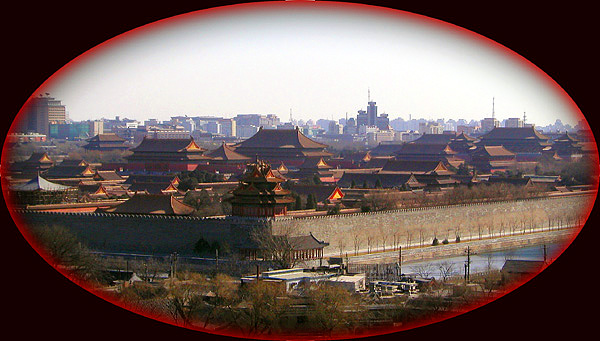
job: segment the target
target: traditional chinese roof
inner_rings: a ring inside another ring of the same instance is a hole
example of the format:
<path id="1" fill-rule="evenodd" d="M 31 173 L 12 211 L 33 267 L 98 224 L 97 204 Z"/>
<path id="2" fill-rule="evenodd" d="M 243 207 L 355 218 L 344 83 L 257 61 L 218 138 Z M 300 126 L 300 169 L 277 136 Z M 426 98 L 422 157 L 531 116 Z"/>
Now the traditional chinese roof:
<path id="1" fill-rule="evenodd" d="M 77 165 L 64 165 L 60 164 L 50 168 L 44 172 L 44 175 L 49 178 L 67 178 L 86 177 L 90 177 L 94 175 L 94 171 L 92 169 L 89 165 L 85 165 L 81 166 Z"/>
<path id="2" fill-rule="evenodd" d="M 65 159 L 58 165 L 61 166 L 88 166 L 89 164 L 88 162 L 82 159 Z"/>
<path id="3" fill-rule="evenodd" d="M 323 248 L 330 244 L 323 241 L 318 240 L 313 236 L 311 232 L 308 236 L 291 236 L 287 237 L 291 246 L 293 247 L 293 250 L 306 250 Z"/>
<path id="4" fill-rule="evenodd" d="M 107 134 L 99 134 L 86 140 L 89 144 L 84 145 L 83 148 L 88 149 L 110 149 L 114 150 L 115 149 L 123 150 L 129 148 L 125 143 L 126 140 L 120 137 L 113 133 Z"/>
<path id="5" fill-rule="evenodd" d="M 464 131 L 452 139 L 452 141 L 467 141 L 472 142 L 478 140 L 475 138 L 465 134 Z"/>
<path id="6" fill-rule="evenodd" d="M 108 133 L 104 134 L 99 134 L 86 140 L 86 141 L 91 142 L 125 142 L 126 140 L 113 133 Z"/>
<path id="7" fill-rule="evenodd" d="M 98 181 L 119 181 L 124 180 L 116 171 L 112 170 L 108 170 L 104 171 L 100 170 L 96 170 L 94 175 L 93 176 L 94 179 Z"/>
<path id="8" fill-rule="evenodd" d="M 298 251 L 302 250 L 321 249 L 329 245 L 329 243 L 322 241 L 317 240 L 311 233 L 309 235 L 297 236 L 279 235 L 275 235 L 272 237 L 276 240 L 285 241 L 286 239 L 289 246 L 294 250 Z M 244 249 L 260 249 L 260 243 L 253 239 L 247 239 L 242 244 L 238 245 L 239 248 Z"/>
<path id="9" fill-rule="evenodd" d="M 26 183 L 14 186 L 12 189 L 15 191 L 63 191 L 68 190 L 73 188 L 71 187 L 62 185 L 51 182 L 38 175 Z"/>
<path id="10" fill-rule="evenodd" d="M 244 141 L 236 145 L 236 149 L 239 148 L 296 148 L 319 149 L 327 148 L 327 145 L 317 142 L 307 137 L 299 131 L 299 129 L 261 129 L 256 134 Z"/>
<path id="11" fill-rule="evenodd" d="M 325 202 L 329 201 L 343 198 L 344 195 L 340 188 L 336 186 L 326 185 L 312 185 L 296 184 L 289 189 L 299 195 L 306 195 L 313 194 L 317 202 Z"/>
<path id="12" fill-rule="evenodd" d="M 544 142 L 548 140 L 548 137 L 540 133 L 532 126 L 530 127 L 520 127 L 516 128 L 510 127 L 496 127 L 486 134 L 481 137 L 481 141 L 494 140 L 536 140 Z"/>
<path id="13" fill-rule="evenodd" d="M 135 148 L 131 149 L 134 153 L 139 152 L 164 153 L 176 153 L 185 152 L 198 153 L 202 153 L 207 150 L 199 146 L 194 142 L 193 138 L 181 139 L 160 139 L 146 138 L 145 136 L 141 143 Z"/>
<path id="14" fill-rule="evenodd" d="M 389 144 L 380 144 L 374 148 L 370 150 L 370 154 L 373 156 L 389 156 L 393 155 L 398 151 L 399 151 L 404 144 L 405 143 Z"/>
<path id="15" fill-rule="evenodd" d="M 436 144 L 447 145 L 452 139 L 456 138 L 456 135 L 452 134 L 423 134 L 422 136 L 409 143 L 412 144 Z"/>
<path id="16" fill-rule="evenodd" d="M 138 182 L 131 184 L 128 188 L 128 190 L 134 192 L 145 192 L 151 194 L 157 194 L 173 192 L 173 193 L 178 192 L 176 185 L 171 182 L 167 183 L 149 182 L 144 183 L 142 182 Z"/>
<path id="17" fill-rule="evenodd" d="M 434 173 L 440 174 L 451 173 L 442 161 L 415 161 L 393 160 L 388 160 L 380 172 L 394 172 L 412 174 L 410 173 L 419 174 L 427 174 Z"/>
<path id="18" fill-rule="evenodd" d="M 473 151 L 473 155 L 484 155 L 490 157 L 512 157 L 516 154 L 512 152 L 500 145 L 501 146 L 481 146 L 477 148 L 477 149 Z"/>
<path id="19" fill-rule="evenodd" d="M 279 174 L 283 176 L 283 174 L 286 174 L 289 170 L 282 161 L 276 170 Z"/>
<path id="20" fill-rule="evenodd" d="M 406 155 L 452 155 L 457 153 L 451 149 L 448 144 L 436 144 L 414 143 L 407 143 L 402 146 L 395 154 L 399 156 Z"/>
<path id="21" fill-rule="evenodd" d="M 256 183 L 262 182 L 277 183 L 283 182 L 286 180 L 277 176 L 276 176 L 272 169 L 270 164 L 260 160 L 256 160 L 256 162 L 248 164 L 245 172 L 241 178 L 241 182 Z"/>
<path id="22" fill-rule="evenodd" d="M 342 155 L 343 160 L 348 160 L 354 162 L 368 162 L 371 158 L 371 152 L 369 151 L 365 151 L 361 152 L 353 152 Z"/>
<path id="23" fill-rule="evenodd" d="M 48 155 L 47 153 L 43 152 L 34 152 L 36 153 L 32 153 L 32 154 L 25 162 L 30 163 L 28 162 L 35 163 L 40 163 L 53 164 L 54 162 Z"/>
<path id="24" fill-rule="evenodd" d="M 303 163 L 298 167 L 301 169 L 331 169 L 332 167 L 325 162 L 322 157 L 307 157 Z"/>
<path id="25" fill-rule="evenodd" d="M 124 184 L 143 183 L 161 183 L 168 184 L 172 182 L 177 183 L 180 181 L 176 174 L 157 175 L 143 174 L 132 174 L 125 180 Z"/>
<path id="26" fill-rule="evenodd" d="M 394 157 L 392 156 L 376 156 L 378 157 L 373 157 L 367 162 L 363 168 L 367 169 L 378 168 L 383 168 L 388 161 L 394 159 Z"/>
<path id="27" fill-rule="evenodd" d="M 351 187 L 353 181 L 357 187 L 361 187 L 366 183 L 369 188 L 375 187 L 378 181 L 383 188 L 399 188 L 406 184 L 410 187 L 420 187 L 417 180 L 412 174 L 402 173 L 345 173 L 337 182 L 338 186 L 345 188 Z"/>
<path id="28" fill-rule="evenodd" d="M 193 207 L 183 203 L 171 195 L 159 194 L 136 194 L 126 201 L 112 208 L 105 209 L 104 212 L 120 214 L 150 214 L 173 215 L 189 215 L 193 213 L 195 209 Z"/>
<path id="29" fill-rule="evenodd" d="M 236 152 L 233 147 L 232 147 L 224 143 L 218 148 L 204 155 L 211 157 L 213 160 L 226 161 L 236 161 L 238 162 L 243 161 L 247 161 L 251 160 L 251 158 Z"/>
<path id="30" fill-rule="evenodd" d="M 282 188 L 280 184 L 285 181 L 283 178 L 276 176 L 268 163 L 257 159 L 256 162 L 248 164 L 246 171 L 243 175 L 237 188 L 232 191 L 233 197 L 230 201 L 233 205 L 256 204 L 262 205 L 283 204 L 291 203 L 295 201 L 290 195 L 290 191 Z"/>

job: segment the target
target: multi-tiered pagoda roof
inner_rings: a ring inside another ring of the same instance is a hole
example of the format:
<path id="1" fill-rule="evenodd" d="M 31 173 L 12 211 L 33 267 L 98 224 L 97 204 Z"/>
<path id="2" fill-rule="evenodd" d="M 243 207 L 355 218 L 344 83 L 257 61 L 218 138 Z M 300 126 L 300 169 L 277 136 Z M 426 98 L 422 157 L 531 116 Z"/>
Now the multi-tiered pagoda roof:
<path id="1" fill-rule="evenodd" d="M 256 162 L 248 164 L 246 170 L 241 179 L 237 188 L 232 191 L 233 196 L 230 200 L 232 207 L 232 215 L 239 216 L 253 216 L 264 217 L 282 215 L 287 214 L 287 205 L 295 201 L 290 191 L 281 187 L 281 183 L 285 181 L 284 179 L 275 175 L 269 163 L 257 159 Z"/>

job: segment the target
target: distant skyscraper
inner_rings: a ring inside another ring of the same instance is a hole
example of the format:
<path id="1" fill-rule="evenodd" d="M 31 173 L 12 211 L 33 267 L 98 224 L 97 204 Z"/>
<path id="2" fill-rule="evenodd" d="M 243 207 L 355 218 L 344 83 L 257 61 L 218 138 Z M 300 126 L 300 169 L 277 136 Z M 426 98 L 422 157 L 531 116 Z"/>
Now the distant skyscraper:
<path id="1" fill-rule="evenodd" d="M 356 121 L 357 126 L 365 126 L 369 125 L 368 116 L 366 111 L 362 110 L 358 110 L 358 113 Z"/>
<path id="2" fill-rule="evenodd" d="M 64 105 L 62 105 L 61 101 L 51 97 L 47 94 L 31 98 L 25 106 L 23 114 L 23 121 L 20 122 L 20 129 L 26 131 L 35 132 L 47 135 L 49 134 L 49 124 L 62 124 L 66 123 L 66 109 Z"/>
<path id="3" fill-rule="evenodd" d="M 375 124 L 378 128 L 380 130 L 388 130 L 390 129 L 389 122 L 389 118 L 387 114 L 381 114 L 380 116 L 376 117 L 376 124 Z"/>
<path id="4" fill-rule="evenodd" d="M 481 128 L 482 132 L 488 132 L 495 128 L 495 127 L 499 127 L 499 122 L 497 119 L 493 118 L 483 118 L 485 119 L 481 120 Z"/>
<path id="5" fill-rule="evenodd" d="M 523 123 L 523 121 L 519 118 L 508 118 L 505 123 L 505 127 L 518 128 L 520 128 L 524 126 Z"/>
<path id="6" fill-rule="evenodd" d="M 377 122 L 376 123 L 377 117 L 377 109 L 376 102 L 372 101 L 368 101 L 367 114 L 367 118 L 368 122 L 367 125 L 371 126 L 375 126 Z"/>

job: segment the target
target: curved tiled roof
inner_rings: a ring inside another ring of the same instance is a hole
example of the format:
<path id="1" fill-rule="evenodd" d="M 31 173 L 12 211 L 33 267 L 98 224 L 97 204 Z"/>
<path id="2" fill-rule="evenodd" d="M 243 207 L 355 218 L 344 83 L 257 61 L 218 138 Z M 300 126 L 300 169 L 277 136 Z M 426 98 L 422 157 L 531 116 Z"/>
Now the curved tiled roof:
<path id="1" fill-rule="evenodd" d="M 38 175 L 34 178 L 26 183 L 13 187 L 13 190 L 18 191 L 34 191 L 38 190 L 47 191 L 62 191 L 67 190 L 73 188 L 71 187 L 62 185 L 51 182 Z"/>
<path id="2" fill-rule="evenodd" d="M 192 138 L 182 139 L 158 139 L 144 138 L 140 144 L 136 147 L 130 150 L 136 152 L 180 152 L 184 151 L 191 152 L 203 152 L 207 150 L 200 147 L 196 144 Z"/>
<path id="3" fill-rule="evenodd" d="M 99 134 L 86 140 L 86 141 L 91 142 L 95 141 L 100 142 L 123 142 L 126 140 L 113 133 L 108 133 L 106 134 Z"/>
<path id="4" fill-rule="evenodd" d="M 540 133 L 532 126 L 530 127 L 496 127 L 486 134 L 481 137 L 481 140 L 495 140 L 499 139 L 504 140 L 538 140 L 547 141 L 548 137 Z"/>
<path id="5" fill-rule="evenodd" d="M 236 152 L 232 147 L 227 145 L 224 142 L 220 147 L 206 154 L 205 155 L 210 157 L 215 160 L 221 160 L 225 161 L 230 160 L 240 161 L 245 160 L 251 160 L 252 158 L 246 156 Z"/>
<path id="6" fill-rule="evenodd" d="M 512 152 L 508 150 L 502 146 L 480 146 L 476 151 L 475 149 L 474 154 L 485 154 L 489 156 L 515 156 L 515 153 Z"/>
<path id="7" fill-rule="evenodd" d="M 409 143 L 414 144 L 440 144 L 444 145 L 449 143 L 452 139 L 456 138 L 456 136 L 452 134 L 423 134 L 422 136 L 415 140 Z"/>
<path id="8" fill-rule="evenodd" d="M 448 170 L 441 161 L 416 161 L 394 160 L 390 160 L 382 167 L 382 172 L 393 172 L 416 173 L 422 173 L 424 174 L 434 172 L 448 171 Z"/>
<path id="9" fill-rule="evenodd" d="M 415 154 L 422 155 L 426 154 L 429 155 L 436 155 L 457 154 L 446 144 L 435 144 L 413 143 L 406 143 L 394 154 L 399 155 Z"/>
<path id="10" fill-rule="evenodd" d="M 304 148 L 313 149 L 318 148 L 320 149 L 328 147 L 328 145 L 322 144 L 308 138 L 297 129 L 260 129 L 256 134 L 235 146 L 236 148 Z"/>
<path id="11" fill-rule="evenodd" d="M 178 200 L 171 195 L 155 194 L 136 194 L 128 200 L 112 208 L 104 210 L 107 212 L 111 213 L 134 214 L 153 214 L 176 215 L 189 215 L 194 212 L 194 208 Z"/>

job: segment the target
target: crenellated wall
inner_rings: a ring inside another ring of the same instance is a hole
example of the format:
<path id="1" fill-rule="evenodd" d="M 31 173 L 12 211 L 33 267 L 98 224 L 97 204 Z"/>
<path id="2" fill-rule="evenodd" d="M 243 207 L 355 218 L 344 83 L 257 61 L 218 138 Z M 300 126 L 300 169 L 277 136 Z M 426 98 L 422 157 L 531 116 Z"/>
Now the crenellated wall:
<path id="1" fill-rule="evenodd" d="M 231 245 L 242 242 L 249 234 L 248 230 L 256 226 L 267 226 L 266 220 L 258 218 L 229 217 L 201 217 L 150 215 L 116 214 L 104 213 L 72 213 L 21 211 L 17 211 L 27 225 L 31 224 L 40 225 L 61 225 L 76 235 L 91 248 L 99 251 L 166 254 L 177 252 L 183 255 L 193 255 L 194 245 L 201 237 L 210 242 L 216 241 L 225 242 Z"/>
<path id="2" fill-rule="evenodd" d="M 311 233 L 317 238 L 330 244 L 325 250 L 326 254 L 380 249 L 384 246 L 389 248 L 395 244 L 421 243 L 429 246 L 435 236 L 440 242 L 446 238 L 452 242 L 457 235 L 464 239 L 482 234 L 495 236 L 529 229 L 533 227 L 563 225 L 583 222 L 595 198 L 595 194 L 473 204 L 432 207 L 376 212 L 307 217 L 248 218 L 242 217 L 198 217 L 96 213 L 66 213 L 29 211 L 21 210 L 17 212 L 28 225 L 61 225 L 74 233 L 90 247 L 99 251 L 166 254 L 177 252 L 183 255 L 193 255 L 194 244 L 202 237 L 210 242 L 217 241 L 235 245 L 248 239 L 252 228 L 270 226 L 276 234 L 304 235 Z"/>

